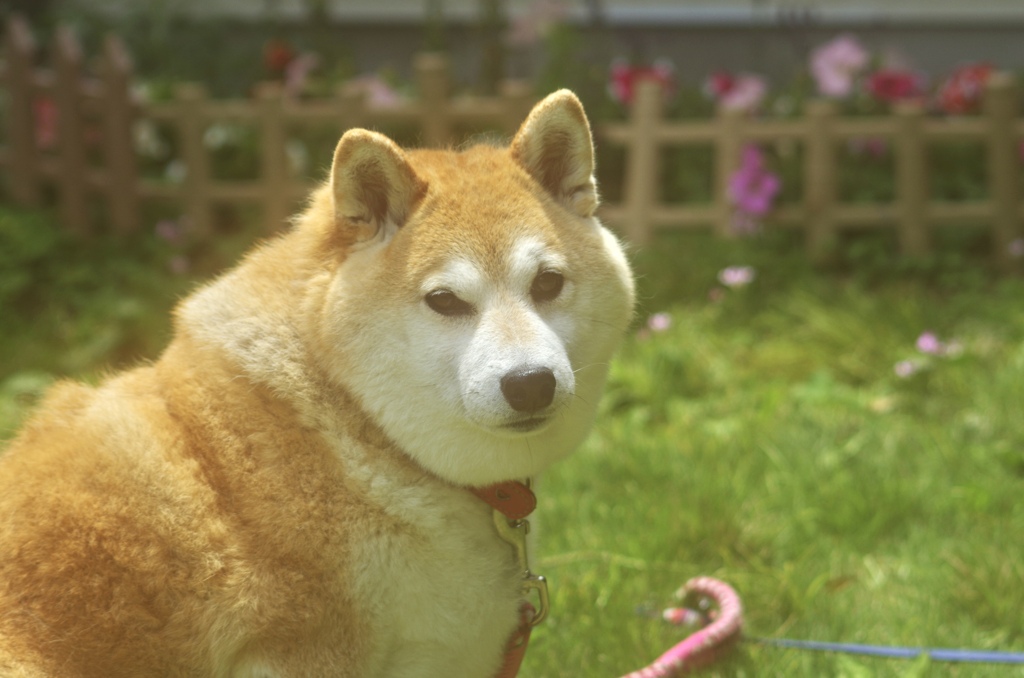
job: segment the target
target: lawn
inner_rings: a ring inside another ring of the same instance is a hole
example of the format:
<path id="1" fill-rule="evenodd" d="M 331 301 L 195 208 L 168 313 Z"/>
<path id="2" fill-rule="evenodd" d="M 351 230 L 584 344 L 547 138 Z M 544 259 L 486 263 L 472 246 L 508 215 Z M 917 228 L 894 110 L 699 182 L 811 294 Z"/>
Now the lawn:
<path id="1" fill-rule="evenodd" d="M 729 242 L 677 233 L 634 255 L 642 296 L 636 327 L 613 365 L 597 428 L 580 451 L 540 480 L 535 568 L 552 582 L 552 615 L 535 633 L 521 676 L 613 678 L 646 664 L 681 637 L 681 631 L 637 611 L 666 607 L 674 590 L 692 575 L 713 575 L 734 584 L 745 603 L 748 636 L 1024 651 L 1024 417 L 1024 280 L 995 276 L 968 255 L 973 241 L 953 235 L 940 256 L 910 263 L 890 256 L 885 242 L 865 238 L 843 244 L 841 262 L 829 272 L 811 269 L 794 239 L 779 235 Z M 224 235 L 216 247 L 142 234 L 126 240 L 80 244 L 58 235 L 47 217 L 0 209 L 0 304 L 4 308 L 0 352 L 0 438 L 8 436 L 48 382 L 63 374 L 95 380 L 103 371 L 154 357 L 168 338 L 167 310 L 188 288 L 230 261 L 252 236 L 243 230 Z M 865 659 L 745 644 L 708 674 L 727 676 L 1024 676 L 1024 668 Z M 720 269 L 751 265 L 754 279 L 729 288 L 717 280 Z"/>

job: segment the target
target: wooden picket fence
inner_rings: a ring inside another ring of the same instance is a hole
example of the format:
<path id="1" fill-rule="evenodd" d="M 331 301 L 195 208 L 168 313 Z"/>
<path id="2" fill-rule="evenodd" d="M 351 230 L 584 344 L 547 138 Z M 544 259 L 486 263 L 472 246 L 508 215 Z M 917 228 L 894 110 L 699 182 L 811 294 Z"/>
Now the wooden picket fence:
<path id="1" fill-rule="evenodd" d="M 177 203 L 195 233 L 209 233 L 215 204 L 260 204 L 268 229 L 281 227 L 312 186 L 289 175 L 286 151 L 289 130 L 297 126 L 331 125 L 341 134 L 347 127 L 410 124 L 418 128 L 423 146 L 455 145 L 458 128 L 497 129 L 513 134 L 535 101 L 527 83 L 515 81 L 504 82 L 499 97 L 450 97 L 451 84 L 446 58 L 432 54 L 420 55 L 415 64 L 419 99 L 390 106 L 370 106 L 362 92 L 342 87 L 333 99 L 299 100 L 286 97 L 279 83 L 259 84 L 252 99 L 212 100 L 201 85 L 186 82 L 177 87 L 173 102 L 146 102 L 133 95 L 131 63 L 121 41 L 115 35 L 106 38 L 97 77 L 83 75 L 83 53 L 69 28 L 57 28 L 49 69 L 35 67 L 35 42 L 26 23 L 15 18 L 8 23 L 0 82 L 7 94 L 6 143 L 0 150 L 0 164 L 13 202 L 28 207 L 42 204 L 44 184 L 54 184 L 61 222 L 68 228 L 87 235 L 95 228 L 87 202 L 90 196 L 100 196 L 107 204 L 110 224 L 119 233 L 140 228 L 141 204 L 149 199 Z M 212 176 L 210 154 L 203 137 L 210 124 L 227 121 L 248 125 L 258 129 L 260 154 L 258 181 L 221 181 Z M 144 119 L 175 127 L 184 174 L 180 183 L 141 176 L 134 146 L 133 125 Z M 58 129 L 49 153 L 38 144 L 34 106 L 43 100 L 53 103 Z"/>
<path id="2" fill-rule="evenodd" d="M 803 229 L 808 253 L 815 261 L 827 260 L 835 236 L 843 229 L 895 228 L 902 251 L 915 256 L 931 251 L 933 227 L 945 224 L 987 224 L 992 228 L 994 257 L 1002 265 L 1010 265 L 1011 243 L 1023 235 L 1024 205 L 1021 201 L 1019 145 L 1024 137 L 1024 121 L 1018 118 L 1018 94 L 1013 77 L 1001 72 L 988 78 L 982 116 L 929 117 L 919 101 L 897 104 L 892 115 L 873 117 L 841 117 L 834 101 L 810 100 L 802 117 L 788 120 L 759 119 L 724 110 L 708 121 L 672 121 L 663 119 L 661 88 L 656 82 L 639 83 L 628 123 L 601 126 L 599 133 L 608 142 L 626 145 L 628 156 L 623 204 L 606 208 L 606 218 L 621 224 L 630 241 L 646 244 L 658 228 L 705 228 L 710 224 L 723 238 L 733 234 L 735 211 L 728 194 L 729 179 L 738 168 L 743 144 L 749 143 L 769 144 L 788 141 L 803 143 L 802 202 L 774 210 L 768 222 Z M 854 138 L 881 138 L 891 143 L 894 159 L 894 202 L 878 204 L 849 204 L 838 201 L 839 145 Z M 968 202 L 941 202 L 930 199 L 927 155 L 930 143 L 973 141 L 986 148 L 988 199 Z M 665 148 L 689 145 L 712 145 L 716 164 L 714 197 L 710 205 L 667 205 L 658 194 L 659 152 Z"/>
<path id="3" fill-rule="evenodd" d="M 108 223 L 119 233 L 140 228 L 143 202 L 155 200 L 174 202 L 199 233 L 209 232 L 216 203 L 260 205 L 267 225 L 281 225 L 310 187 L 289 174 L 286 149 L 290 129 L 305 125 L 334 125 L 340 134 L 346 127 L 409 124 L 419 129 L 423 146 L 455 145 L 456 130 L 475 127 L 513 133 L 536 99 L 524 82 L 507 82 L 495 97 L 455 97 L 445 58 L 424 54 L 415 63 L 418 99 L 387 107 L 370 105 L 362 95 L 344 87 L 331 99 L 301 100 L 286 97 L 278 84 L 260 84 L 252 99 L 212 100 L 199 84 L 180 84 L 172 102 L 144 102 L 134 97 L 130 59 L 116 36 L 105 40 L 96 75 L 85 75 L 83 54 L 69 28 L 57 28 L 49 68 L 37 68 L 33 36 L 24 22 L 13 18 L 7 25 L 0 83 L 7 94 L 6 142 L 0 150 L 0 167 L 11 199 L 22 206 L 40 205 L 46 183 L 54 187 L 62 224 L 86 234 L 95 228 L 87 202 L 95 196 L 106 202 Z M 624 146 L 626 162 L 620 203 L 603 205 L 601 216 L 637 245 L 647 244 L 658 230 L 708 228 L 725 238 L 734 234 L 735 207 L 728 193 L 729 179 L 738 168 L 744 143 L 796 142 L 804 147 L 801 201 L 780 207 L 768 218 L 768 225 L 803 229 L 809 255 L 819 262 L 828 258 L 834 238 L 844 229 L 895 228 L 902 251 L 915 256 L 930 251 L 934 226 L 977 222 L 991 228 L 995 260 L 1010 265 L 1010 243 L 1021 236 L 1024 207 L 1021 203 L 1018 146 L 1024 134 L 1013 78 L 999 73 L 989 79 L 982 116 L 930 117 L 919 104 L 898 105 L 891 116 L 842 118 L 831 101 L 810 101 L 801 117 L 786 120 L 760 119 L 725 110 L 703 122 L 665 120 L 661 90 L 655 82 L 639 82 L 627 122 L 596 124 L 597 144 Z M 889 139 L 894 156 L 894 201 L 882 204 L 848 204 L 838 200 L 839 145 L 859 136 Z M 947 141 L 968 141 L 986 148 L 988 198 L 973 202 L 937 202 L 929 197 L 928 145 Z M 714 159 L 713 195 L 707 204 L 675 204 L 658 194 L 663 150 L 688 146 L 712 147 Z M 258 129 L 260 154 L 259 179 L 248 181 L 215 180 L 203 135 L 211 123 L 237 121 Z M 133 124 L 146 119 L 176 128 L 180 158 L 186 170 L 180 184 L 142 177 L 134 147 Z M 52 149 L 41 149 L 37 143 L 33 107 L 42 97 L 52 101 L 56 108 L 57 139 Z"/>

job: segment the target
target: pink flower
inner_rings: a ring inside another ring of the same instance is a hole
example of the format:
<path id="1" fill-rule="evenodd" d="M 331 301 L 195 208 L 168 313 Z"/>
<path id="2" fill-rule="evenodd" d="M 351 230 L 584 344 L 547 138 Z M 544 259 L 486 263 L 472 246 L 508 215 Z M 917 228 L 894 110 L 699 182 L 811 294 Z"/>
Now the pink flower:
<path id="1" fill-rule="evenodd" d="M 1017 238 L 1010 243 L 1008 249 L 1011 257 L 1017 259 L 1024 257 L 1024 238 Z"/>
<path id="2" fill-rule="evenodd" d="M 548 35 L 554 25 L 563 20 L 567 14 L 568 10 L 566 3 L 560 0 L 532 0 L 525 12 L 513 18 L 506 39 L 509 44 L 524 47 L 535 45 Z"/>
<path id="3" fill-rule="evenodd" d="M 811 53 L 811 72 L 820 94 L 828 97 L 839 98 L 847 97 L 852 93 L 854 80 L 868 66 L 869 54 L 853 36 L 844 34 L 817 48 Z"/>
<path id="4" fill-rule="evenodd" d="M 781 181 L 778 175 L 766 169 L 763 154 L 758 146 L 751 144 L 743 148 L 740 166 L 730 178 L 728 188 L 729 197 L 736 207 L 735 226 L 739 232 L 756 231 L 762 217 L 771 211 L 774 200 L 781 188 Z"/>
<path id="5" fill-rule="evenodd" d="M 904 360 L 896 363 L 893 369 L 896 376 L 902 379 L 908 378 L 920 370 L 920 365 L 914 361 L 908 360 Z"/>
<path id="6" fill-rule="evenodd" d="M 170 271 L 176 275 L 184 275 L 189 271 L 191 264 L 188 258 L 182 255 L 173 256 L 168 263 Z"/>
<path id="7" fill-rule="evenodd" d="M 662 312 L 654 314 L 647 319 L 647 327 L 653 332 L 662 332 L 667 330 L 671 327 L 672 321 L 671 316 L 667 313 Z"/>
<path id="8" fill-rule="evenodd" d="M 673 88 L 674 69 L 668 61 L 659 61 L 648 67 L 637 67 L 631 66 L 623 61 L 615 61 L 611 67 L 610 78 L 608 87 L 610 96 L 621 104 L 628 105 L 632 103 L 637 83 L 643 80 L 654 80 L 660 84 L 665 95 L 669 94 Z"/>
<path id="9" fill-rule="evenodd" d="M 916 342 L 916 348 L 921 352 L 930 355 L 945 357 L 954 357 L 963 353 L 963 345 L 959 342 L 955 340 L 947 342 L 942 342 L 934 332 L 926 331 L 919 336 Z"/>
<path id="10" fill-rule="evenodd" d="M 369 105 L 373 107 L 384 108 L 399 106 L 405 100 L 404 96 L 378 75 L 365 75 L 347 82 L 346 87 L 364 94 Z"/>
<path id="11" fill-rule="evenodd" d="M 865 84 L 865 90 L 877 100 L 890 103 L 914 97 L 920 95 L 923 89 L 923 79 L 917 74 L 909 70 L 881 69 L 871 74 Z"/>
<path id="12" fill-rule="evenodd" d="M 756 272 L 751 266 L 730 266 L 720 271 L 718 275 L 719 282 L 729 288 L 738 288 L 743 287 L 751 283 L 756 277 Z"/>
<path id="13" fill-rule="evenodd" d="M 962 66 L 956 69 L 940 87 L 937 96 L 939 108 L 943 111 L 950 114 L 962 114 L 976 111 L 980 105 L 986 84 L 994 69 L 990 63 L 977 63 Z"/>
<path id="14" fill-rule="evenodd" d="M 742 73 L 734 76 L 726 72 L 719 72 L 711 74 L 705 83 L 704 91 L 724 109 L 746 112 L 752 112 L 757 110 L 765 98 L 767 87 L 765 80 L 757 75 Z"/>
<path id="15" fill-rule="evenodd" d="M 917 349 L 923 353 L 934 355 L 941 355 L 944 351 L 944 345 L 933 332 L 923 332 L 918 338 L 916 342 Z"/>
<path id="16" fill-rule="evenodd" d="M 320 61 L 317 55 L 310 53 L 303 53 L 290 61 L 285 68 L 284 75 L 284 92 L 291 97 L 297 97 L 301 95 L 306 86 L 310 73 L 318 67 Z"/>
<path id="17" fill-rule="evenodd" d="M 178 222 L 172 219 L 162 219 L 155 225 L 154 230 L 155 234 L 160 238 L 165 241 L 172 244 L 177 244 L 182 241 L 184 234 L 184 230 Z"/>

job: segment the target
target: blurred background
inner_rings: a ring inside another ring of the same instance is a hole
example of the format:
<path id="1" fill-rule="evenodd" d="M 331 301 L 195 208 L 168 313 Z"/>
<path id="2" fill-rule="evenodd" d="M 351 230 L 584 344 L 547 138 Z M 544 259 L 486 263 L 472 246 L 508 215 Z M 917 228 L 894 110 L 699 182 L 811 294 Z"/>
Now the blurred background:
<path id="1" fill-rule="evenodd" d="M 940 75 L 965 61 L 988 61 L 1017 70 L 1024 60 L 1019 47 L 1024 26 L 1024 6 L 1016 0 L 898 0 L 482 0 L 97 0 L 3 0 L 0 13 L 22 12 L 40 26 L 59 21 L 71 21 L 84 33 L 120 28 L 141 72 L 152 78 L 163 74 L 214 82 L 220 92 L 236 91 L 259 76 L 259 60 L 251 57 L 270 37 L 285 40 L 299 50 L 310 50 L 324 57 L 324 67 L 341 75 L 388 70 L 407 75 L 416 51 L 442 49 L 451 54 L 459 80 L 488 89 L 502 75 L 535 79 L 544 75 L 607 67 L 607 61 L 617 57 L 639 61 L 670 60 L 681 82 L 698 83 L 710 72 L 754 69 L 775 81 L 789 79 L 805 62 L 811 49 L 834 35 L 854 31 L 868 48 L 892 53 L 922 71 Z"/>
<path id="2" fill-rule="evenodd" d="M 656 619 L 676 588 L 692 575 L 713 574 L 734 584 L 745 601 L 748 636 L 1024 651 L 1024 282 L 1024 1 L 1008 0 L 0 0 L 0 439 L 12 437 L 51 383 L 64 377 L 98 383 L 111 371 L 156 359 L 172 334 L 171 309 L 180 298 L 236 261 L 256 241 L 277 234 L 327 167 L 340 134 L 354 124 L 381 130 L 405 145 L 463 146 L 468 140 L 509 138 L 535 99 L 563 86 L 582 97 L 595 132 L 603 219 L 627 242 L 640 289 L 637 317 L 614 364 L 594 433 L 580 451 L 541 483 L 538 571 L 552 580 L 553 614 L 534 634 L 522 676 L 617 676 L 650 662 L 683 633 Z M 721 676 L 1024 676 L 1020 668 L 886 660 L 778 649 L 747 642 L 707 672 Z"/>

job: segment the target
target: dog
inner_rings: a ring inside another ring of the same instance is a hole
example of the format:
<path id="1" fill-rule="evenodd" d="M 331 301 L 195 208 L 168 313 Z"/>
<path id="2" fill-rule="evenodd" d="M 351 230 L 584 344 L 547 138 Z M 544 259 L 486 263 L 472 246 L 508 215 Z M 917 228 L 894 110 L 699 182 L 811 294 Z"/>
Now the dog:
<path id="1" fill-rule="evenodd" d="M 330 173 L 286 232 L 255 248 L 240 264 L 177 305 L 173 340 L 156 362 L 112 376 L 96 387 L 61 382 L 50 391 L 0 458 L 0 677 L 197 677 L 492 678 L 501 671 L 524 604 L 523 571 L 475 489 L 537 475 L 577 447 L 591 428 L 609 362 L 631 319 L 635 286 L 622 246 L 593 216 L 598 205 L 591 128 L 576 96 L 564 89 L 537 103 L 508 146 L 480 145 L 460 150 L 405 150 L 380 133 L 353 128 L 340 137 Z"/>

